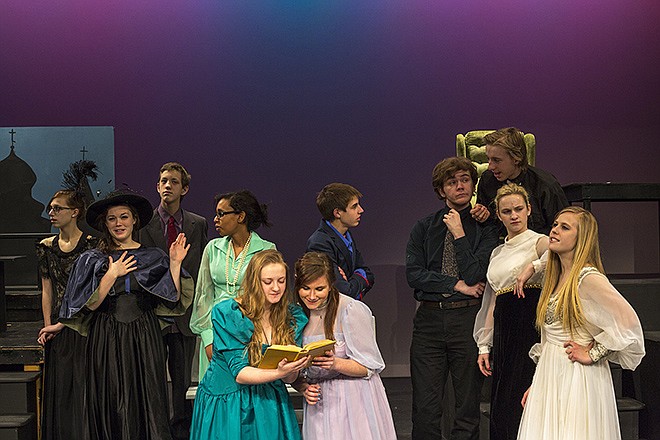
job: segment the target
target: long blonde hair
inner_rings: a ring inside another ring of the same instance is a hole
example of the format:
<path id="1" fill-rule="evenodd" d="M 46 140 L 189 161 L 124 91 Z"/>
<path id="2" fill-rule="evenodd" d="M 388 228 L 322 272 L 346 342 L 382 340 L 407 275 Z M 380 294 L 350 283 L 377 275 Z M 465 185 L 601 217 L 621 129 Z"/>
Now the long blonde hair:
<path id="1" fill-rule="evenodd" d="M 573 263 L 564 286 L 558 287 L 559 280 L 562 273 L 561 261 L 556 253 L 549 251 L 549 257 L 546 269 L 544 284 L 537 307 L 536 326 L 539 330 L 543 326 L 551 294 L 556 291 L 557 300 L 555 314 L 559 316 L 562 323 L 562 327 L 573 335 L 575 330 L 584 324 L 585 320 L 578 292 L 578 283 L 581 270 L 586 266 L 591 266 L 604 273 L 599 247 L 597 222 L 593 214 L 580 207 L 570 206 L 560 211 L 555 217 L 555 221 L 562 213 L 571 213 L 577 215 L 577 240 L 574 250 Z"/>
<path id="2" fill-rule="evenodd" d="M 246 348 L 250 365 L 257 366 L 262 357 L 262 336 L 264 332 L 261 319 L 265 311 L 265 295 L 261 283 L 261 273 L 264 267 L 271 264 L 279 264 L 284 266 L 288 282 L 288 267 L 284 261 L 281 253 L 272 249 L 261 251 L 254 255 L 247 267 L 245 277 L 237 300 L 244 315 L 252 321 L 254 328 L 254 332 Z M 269 319 L 272 330 L 272 344 L 279 344 L 283 345 L 294 344 L 294 322 L 293 317 L 289 310 L 289 305 L 291 301 L 291 296 L 287 281 L 287 286 L 281 300 L 277 303 L 271 305 Z"/>

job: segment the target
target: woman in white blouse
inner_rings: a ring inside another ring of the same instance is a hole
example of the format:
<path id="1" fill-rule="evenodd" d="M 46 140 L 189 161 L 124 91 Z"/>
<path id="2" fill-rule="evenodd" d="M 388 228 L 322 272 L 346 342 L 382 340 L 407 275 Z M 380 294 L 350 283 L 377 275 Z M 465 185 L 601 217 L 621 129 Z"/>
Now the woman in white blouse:
<path id="1" fill-rule="evenodd" d="M 527 225 L 531 210 L 528 194 L 522 186 L 510 183 L 499 188 L 495 201 L 497 215 L 507 229 L 506 242 L 492 251 L 487 274 L 487 282 L 481 309 L 476 318 L 474 335 L 479 349 L 478 365 L 484 376 L 493 376 L 491 395 L 490 438 L 495 440 L 516 438 L 523 409 L 519 403 L 533 376 L 536 364 L 528 357 L 529 349 L 540 339 L 534 325 L 536 309 L 541 289 L 541 269 L 544 265 L 540 258 L 546 252 L 548 245 L 548 237 L 528 229 Z"/>
<path id="2" fill-rule="evenodd" d="M 549 253 L 544 284 L 537 311 L 536 325 L 541 331 L 541 343 L 535 345 L 529 353 L 537 365 L 531 386 L 522 399 L 524 410 L 518 435 L 518 439 L 591 439 L 608 440 L 621 438 L 615 397 L 608 360 L 628 369 L 635 369 L 645 354 L 642 329 L 638 317 L 630 305 L 610 283 L 604 274 L 599 251 L 597 224 L 593 214 L 578 207 L 568 207 L 558 213 L 550 234 Z"/>

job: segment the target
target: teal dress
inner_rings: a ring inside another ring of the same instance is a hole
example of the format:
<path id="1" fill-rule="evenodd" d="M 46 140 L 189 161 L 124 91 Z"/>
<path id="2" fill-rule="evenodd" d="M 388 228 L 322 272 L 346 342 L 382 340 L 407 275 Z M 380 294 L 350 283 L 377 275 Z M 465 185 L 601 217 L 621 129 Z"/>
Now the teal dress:
<path id="1" fill-rule="evenodd" d="M 197 390 L 191 428 L 191 440 L 225 439 L 248 440 L 264 439 L 271 440 L 283 440 L 300 439 L 300 432 L 292 405 L 284 382 L 280 380 L 268 383 L 255 385 L 241 385 L 236 382 L 236 377 L 243 367 L 249 366 L 246 347 L 254 332 L 253 322 L 243 315 L 236 301 L 232 299 L 218 303 L 212 310 L 212 321 L 214 334 L 213 347 L 213 356 L 207 371 Z M 295 341 L 299 346 L 307 319 L 299 305 L 291 305 L 290 310 L 293 317 Z"/>

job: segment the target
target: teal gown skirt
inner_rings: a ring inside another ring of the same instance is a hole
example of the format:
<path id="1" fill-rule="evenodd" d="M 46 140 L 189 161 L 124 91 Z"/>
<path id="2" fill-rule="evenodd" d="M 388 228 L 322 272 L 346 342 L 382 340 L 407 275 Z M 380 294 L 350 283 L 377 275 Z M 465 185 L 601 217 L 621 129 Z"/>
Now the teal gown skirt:
<path id="1" fill-rule="evenodd" d="M 235 379 L 242 368 L 248 366 L 247 356 L 245 348 L 255 330 L 251 321 L 243 316 L 235 300 L 226 300 L 213 307 L 212 316 L 214 331 L 213 355 L 208 368 L 198 388 L 194 406 L 191 428 L 191 440 L 225 439 L 240 440 L 295 440 L 301 438 L 299 426 L 285 384 L 280 379 L 269 383 L 254 385 L 243 385 L 236 383 Z M 301 334 L 307 319 L 299 306 L 289 308 L 294 319 L 292 323 L 295 329 L 296 342 L 300 342 Z"/>

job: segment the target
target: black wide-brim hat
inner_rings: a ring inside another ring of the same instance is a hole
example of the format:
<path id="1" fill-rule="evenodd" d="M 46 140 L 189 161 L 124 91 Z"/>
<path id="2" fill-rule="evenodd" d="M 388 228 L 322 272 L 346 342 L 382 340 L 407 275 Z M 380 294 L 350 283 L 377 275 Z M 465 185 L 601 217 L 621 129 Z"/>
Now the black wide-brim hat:
<path id="1" fill-rule="evenodd" d="M 99 216 L 105 212 L 109 207 L 125 205 L 133 207 L 137 212 L 139 220 L 139 226 L 136 230 L 146 226 L 150 221 L 153 215 L 153 208 L 149 201 L 144 196 L 129 192 L 112 192 L 106 197 L 91 204 L 87 209 L 86 220 L 89 226 L 102 233 L 102 228 L 98 221 Z"/>

